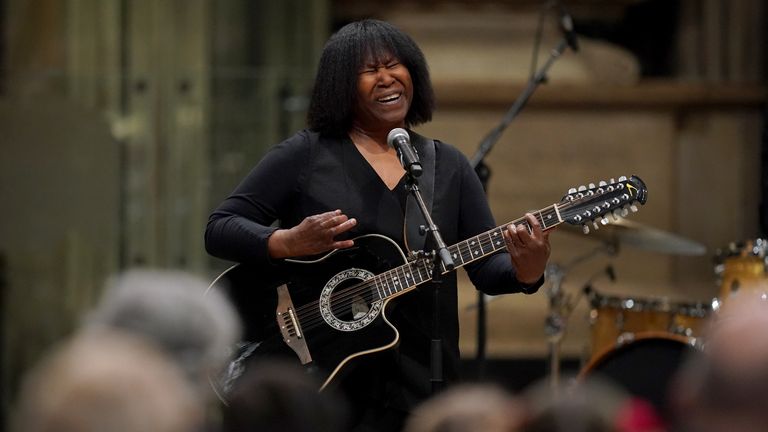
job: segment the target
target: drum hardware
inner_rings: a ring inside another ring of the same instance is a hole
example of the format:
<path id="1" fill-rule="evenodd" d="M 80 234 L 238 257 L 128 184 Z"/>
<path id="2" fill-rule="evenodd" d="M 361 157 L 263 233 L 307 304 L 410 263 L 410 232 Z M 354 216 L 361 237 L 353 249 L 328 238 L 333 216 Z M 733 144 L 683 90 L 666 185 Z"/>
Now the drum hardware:
<path id="1" fill-rule="evenodd" d="M 590 304 L 589 321 L 592 332 L 591 356 L 592 360 L 608 349 L 612 349 L 632 341 L 636 335 L 652 332 L 692 338 L 701 334 L 712 307 L 706 303 L 690 303 L 672 302 L 665 298 L 651 298 L 612 296 L 592 290 L 589 293 Z"/>
<path id="2" fill-rule="evenodd" d="M 602 246 L 574 260 L 566 267 L 551 265 L 547 267 L 547 279 L 550 283 L 550 288 L 547 292 L 549 299 L 549 313 L 545 322 L 545 332 L 548 338 L 551 388 L 556 392 L 559 386 L 560 358 L 560 344 L 566 330 L 568 317 L 583 295 L 590 300 L 590 324 L 593 330 L 593 343 L 590 363 L 597 361 L 600 356 L 607 352 L 638 343 L 638 340 L 648 337 L 648 332 L 688 343 L 698 334 L 700 326 L 711 309 L 711 305 L 671 303 L 665 299 L 645 299 L 604 296 L 592 289 L 593 279 L 606 273 L 615 281 L 615 276 L 606 271 L 593 276 L 575 298 L 563 292 L 562 284 L 569 269 L 601 252 L 612 256 L 617 254 L 620 246 L 628 246 L 652 252 L 677 255 L 702 255 L 706 253 L 706 247 L 698 242 L 626 219 L 611 219 L 589 238 L 601 240 Z M 560 230 L 582 236 L 582 231 L 568 226 Z M 614 310 L 613 314 L 599 313 L 606 310 Z M 603 316 L 609 319 L 603 325 Z"/>
<path id="3" fill-rule="evenodd" d="M 740 242 L 732 242 L 725 248 L 717 250 L 714 259 L 714 271 L 717 284 L 720 288 L 719 299 L 713 300 L 713 306 L 716 301 L 718 310 L 734 295 L 753 295 L 756 300 L 768 300 L 768 240 L 759 238 Z"/>
<path id="4" fill-rule="evenodd" d="M 549 356 L 549 383 L 555 397 L 560 388 L 560 346 L 566 331 L 568 318 L 583 296 L 588 295 L 588 289 L 583 289 L 574 297 L 563 290 L 562 286 L 569 269 L 600 254 L 615 255 L 618 250 L 616 245 L 606 243 L 572 260 L 566 266 L 561 266 L 555 263 L 548 264 L 545 271 L 546 280 L 550 283 L 547 293 L 549 300 L 549 311 L 544 324 L 544 331 L 547 336 Z M 585 286 L 590 286 L 598 276 L 606 274 L 614 280 L 613 268 L 609 266 L 605 271 L 591 277 Z"/>
<path id="5" fill-rule="evenodd" d="M 635 340 L 635 333 L 627 332 L 621 334 L 617 337 L 616 346 L 617 347 L 619 347 L 627 343 L 632 342 Z"/>

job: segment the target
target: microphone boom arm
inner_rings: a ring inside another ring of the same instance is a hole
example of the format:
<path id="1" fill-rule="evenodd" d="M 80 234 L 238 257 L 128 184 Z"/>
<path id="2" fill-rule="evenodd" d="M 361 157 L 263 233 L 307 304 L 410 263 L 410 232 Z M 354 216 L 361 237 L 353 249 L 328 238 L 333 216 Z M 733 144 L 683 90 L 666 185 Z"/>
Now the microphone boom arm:
<path id="1" fill-rule="evenodd" d="M 564 37 L 550 52 L 550 56 L 547 61 L 537 73 L 530 78 L 526 87 L 504 116 L 499 124 L 486 135 L 473 156 L 470 161 L 471 166 L 475 169 L 482 164 L 484 159 L 501 136 L 503 132 L 514 119 L 522 110 L 539 85 L 547 80 L 547 72 L 557 58 L 558 59 L 569 45 L 567 40 Z"/>

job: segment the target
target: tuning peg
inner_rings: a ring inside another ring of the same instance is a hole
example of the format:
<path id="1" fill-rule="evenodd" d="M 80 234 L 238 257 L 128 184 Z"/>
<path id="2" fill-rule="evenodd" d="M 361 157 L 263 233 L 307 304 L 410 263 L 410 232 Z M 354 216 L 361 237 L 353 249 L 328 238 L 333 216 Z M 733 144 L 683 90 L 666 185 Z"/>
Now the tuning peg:
<path id="1" fill-rule="evenodd" d="M 583 185 L 582 185 L 578 187 L 578 191 L 581 192 L 585 191 L 588 189 Z"/>
<path id="2" fill-rule="evenodd" d="M 599 226 L 596 221 L 592 221 L 593 228 L 597 231 L 598 229 L 599 231 Z"/>
<path id="3" fill-rule="evenodd" d="M 595 189 L 596 187 L 594 183 L 589 183 L 588 188 L 591 189 Z"/>
<path id="4" fill-rule="evenodd" d="M 625 176 L 620 176 L 619 178 L 619 182 L 623 182 L 627 180 L 627 177 Z"/>
<path id="5" fill-rule="evenodd" d="M 633 204 L 631 205 L 630 206 L 630 210 L 633 212 L 637 212 L 638 210 L 637 206 Z"/>
<path id="6" fill-rule="evenodd" d="M 589 234 L 590 230 L 589 226 L 585 225 L 582 225 L 582 230 L 584 234 Z"/>
<path id="7" fill-rule="evenodd" d="M 615 179 L 613 178 L 611 178 L 609 183 L 613 184 L 616 183 Z"/>
<path id="8" fill-rule="evenodd" d="M 577 189 L 575 188 L 570 188 L 568 191 L 569 196 L 571 194 L 575 194 L 577 191 Z"/>
<path id="9" fill-rule="evenodd" d="M 603 225 L 608 225 L 609 221 L 610 222 L 608 218 L 604 217 L 600 220 L 600 223 Z"/>
<path id="10" fill-rule="evenodd" d="M 607 186 L 607 182 L 606 182 L 602 180 L 600 181 L 599 181 L 598 185 L 601 187 Z"/>
<path id="11" fill-rule="evenodd" d="M 613 217 L 615 222 L 619 222 L 619 220 L 622 216 L 622 209 L 615 209 L 611 214 Z"/>

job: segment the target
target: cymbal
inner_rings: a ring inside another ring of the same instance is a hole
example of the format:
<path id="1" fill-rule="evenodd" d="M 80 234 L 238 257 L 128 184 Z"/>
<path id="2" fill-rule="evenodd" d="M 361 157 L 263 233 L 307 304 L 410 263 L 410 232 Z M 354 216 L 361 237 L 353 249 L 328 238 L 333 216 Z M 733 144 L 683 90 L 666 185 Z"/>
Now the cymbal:
<path id="1" fill-rule="evenodd" d="M 651 227 L 623 218 L 616 220 L 609 219 L 608 225 L 603 225 L 598 222 L 599 230 L 591 229 L 587 237 L 600 240 L 619 246 L 628 246 L 648 251 L 668 254 L 697 256 L 706 254 L 706 247 L 702 244 L 675 234 Z M 565 224 L 564 232 L 583 235 L 582 227 Z"/>

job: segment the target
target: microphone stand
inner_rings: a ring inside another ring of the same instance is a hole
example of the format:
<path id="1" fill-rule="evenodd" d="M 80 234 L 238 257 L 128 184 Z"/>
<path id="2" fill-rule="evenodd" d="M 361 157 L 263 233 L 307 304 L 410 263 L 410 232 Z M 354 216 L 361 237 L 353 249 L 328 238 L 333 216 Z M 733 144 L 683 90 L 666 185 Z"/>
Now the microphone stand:
<path id="1" fill-rule="evenodd" d="M 433 266 L 432 271 L 433 293 L 433 309 L 432 338 L 430 344 L 430 380 L 432 393 L 436 394 L 443 387 L 442 360 L 442 339 L 440 335 L 439 298 L 439 290 L 442 283 L 442 270 L 451 271 L 456 267 L 438 228 L 435 224 L 423 199 L 418 186 L 418 179 L 406 169 L 407 178 L 406 187 L 415 199 L 428 226 L 421 226 L 420 231 L 424 234 L 429 233 L 437 250 L 432 253 Z"/>
<path id="2" fill-rule="evenodd" d="M 484 190 L 487 195 L 487 187 L 491 172 L 483 160 L 489 153 L 504 131 L 512 121 L 522 110 L 539 85 L 547 81 L 547 74 L 554 61 L 558 59 L 569 45 L 567 39 L 563 38 L 550 52 L 550 56 L 542 67 L 530 78 L 526 87 L 504 116 L 499 124 L 484 138 L 470 162 L 480 180 Z M 483 378 L 485 370 L 486 342 L 487 335 L 486 326 L 486 312 L 484 294 L 478 290 L 477 341 L 477 347 L 476 358 L 478 374 L 478 378 Z"/>

